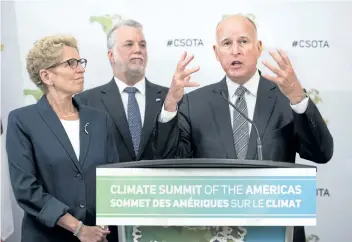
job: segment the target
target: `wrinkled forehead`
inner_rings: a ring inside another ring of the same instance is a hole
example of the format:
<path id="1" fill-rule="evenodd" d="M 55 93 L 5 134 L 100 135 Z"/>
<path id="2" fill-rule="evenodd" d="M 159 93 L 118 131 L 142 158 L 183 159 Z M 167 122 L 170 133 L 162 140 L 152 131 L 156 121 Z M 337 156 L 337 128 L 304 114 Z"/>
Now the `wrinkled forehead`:
<path id="1" fill-rule="evenodd" d="M 141 41 L 145 41 L 145 38 L 143 32 L 140 28 L 127 26 L 121 26 L 120 28 L 116 29 L 117 40 L 122 42 L 129 41 L 136 41 L 140 42 Z"/>

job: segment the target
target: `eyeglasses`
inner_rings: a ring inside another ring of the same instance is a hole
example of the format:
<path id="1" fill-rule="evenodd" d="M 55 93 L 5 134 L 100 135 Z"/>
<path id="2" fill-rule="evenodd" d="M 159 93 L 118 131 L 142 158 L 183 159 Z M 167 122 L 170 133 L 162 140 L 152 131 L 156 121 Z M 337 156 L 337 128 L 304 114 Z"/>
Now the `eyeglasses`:
<path id="1" fill-rule="evenodd" d="M 47 69 L 52 68 L 58 66 L 62 64 L 67 64 L 73 69 L 77 68 L 79 62 L 81 64 L 83 68 L 85 68 L 87 63 L 87 60 L 84 58 L 82 58 L 78 60 L 74 58 L 72 58 L 70 59 L 65 61 L 57 64 L 55 64 L 45 69 Z"/>

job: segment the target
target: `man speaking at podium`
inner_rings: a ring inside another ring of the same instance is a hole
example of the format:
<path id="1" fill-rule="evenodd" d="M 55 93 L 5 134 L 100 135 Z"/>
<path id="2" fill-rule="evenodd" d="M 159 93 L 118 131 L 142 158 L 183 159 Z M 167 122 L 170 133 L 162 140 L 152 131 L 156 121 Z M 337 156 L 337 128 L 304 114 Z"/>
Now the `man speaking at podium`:
<path id="1" fill-rule="evenodd" d="M 187 57 L 186 53 L 182 56 L 178 64 L 167 96 L 157 121 L 154 139 L 157 158 L 209 158 L 242 159 L 258 159 L 256 127 L 262 141 L 262 159 L 267 160 L 290 162 L 295 163 L 296 152 L 303 158 L 318 163 L 327 163 L 333 155 L 333 139 L 318 109 L 305 93 L 297 78 L 289 59 L 283 51 L 269 53 L 277 63 L 278 67 L 266 62 L 262 63 L 277 76 L 262 75 L 257 68 L 257 63 L 262 51 L 262 43 L 257 38 L 257 32 L 255 24 L 247 17 L 236 15 L 223 19 L 216 28 L 216 37 L 217 41 L 213 48 L 217 59 L 220 63 L 226 75 L 220 82 L 200 88 L 184 96 L 184 87 L 196 87 L 198 83 L 190 82 L 190 74 L 199 71 L 199 66 L 188 70 L 186 66 L 192 61 L 193 56 Z M 296 227 L 294 231 L 294 242 L 305 242 L 304 227 Z M 245 116 L 254 121 L 255 127 L 248 122 L 236 109 L 241 111 Z"/>

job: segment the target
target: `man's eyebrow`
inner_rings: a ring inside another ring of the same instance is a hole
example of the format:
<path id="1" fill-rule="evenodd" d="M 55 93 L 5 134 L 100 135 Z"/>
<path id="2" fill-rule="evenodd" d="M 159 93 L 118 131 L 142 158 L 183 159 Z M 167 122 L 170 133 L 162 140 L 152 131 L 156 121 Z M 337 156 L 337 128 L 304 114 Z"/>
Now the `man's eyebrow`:
<path id="1" fill-rule="evenodd" d="M 225 38 L 220 41 L 221 43 L 231 40 L 229 38 Z"/>
<path id="2" fill-rule="evenodd" d="M 125 40 L 125 44 L 127 42 L 133 42 L 133 40 Z M 138 43 L 146 43 L 146 40 L 142 40 Z"/>
<path id="3" fill-rule="evenodd" d="M 220 41 L 222 43 L 227 41 L 231 41 L 231 39 L 227 37 L 225 38 Z M 238 38 L 240 39 L 248 39 L 250 38 L 246 35 L 243 35 Z"/>

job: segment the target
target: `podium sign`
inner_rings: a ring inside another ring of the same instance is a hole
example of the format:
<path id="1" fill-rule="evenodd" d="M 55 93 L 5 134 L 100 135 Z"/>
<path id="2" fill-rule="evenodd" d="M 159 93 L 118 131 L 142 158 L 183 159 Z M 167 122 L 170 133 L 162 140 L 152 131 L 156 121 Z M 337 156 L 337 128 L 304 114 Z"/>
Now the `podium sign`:
<path id="1" fill-rule="evenodd" d="M 270 236 L 272 242 L 279 241 L 285 241 L 286 226 L 316 226 L 316 168 L 273 168 L 257 169 L 219 168 L 215 169 L 189 168 L 166 169 L 150 168 L 97 168 L 97 224 L 104 225 L 134 226 L 125 228 L 127 241 L 129 237 L 142 236 L 138 241 L 144 241 L 143 236 L 149 239 L 154 236 L 154 241 L 187 241 L 187 236 L 194 238 L 202 236 L 194 241 L 250 241 L 269 241 L 257 239 Z M 171 239 L 172 235 L 177 238 Z"/>

